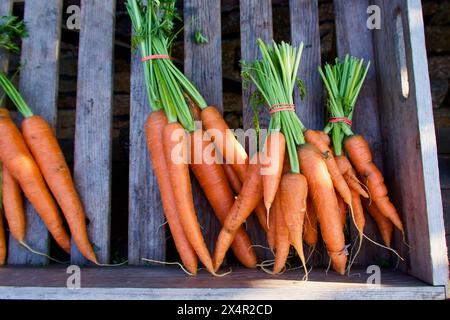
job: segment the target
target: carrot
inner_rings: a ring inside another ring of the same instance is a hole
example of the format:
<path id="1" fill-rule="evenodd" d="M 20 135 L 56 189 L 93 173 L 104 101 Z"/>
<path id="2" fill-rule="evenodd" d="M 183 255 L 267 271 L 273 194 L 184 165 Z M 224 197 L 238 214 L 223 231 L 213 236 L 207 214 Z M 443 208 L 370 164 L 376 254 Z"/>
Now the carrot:
<path id="1" fill-rule="evenodd" d="M 187 164 L 188 146 L 189 137 L 182 126 L 175 121 L 164 126 L 163 133 L 163 139 L 164 153 L 170 178 L 172 188 L 176 207 L 179 213 L 185 234 L 200 260 L 208 271 L 214 274 L 214 270 L 212 260 L 201 231 L 195 211 L 194 207 L 192 191 L 189 173 L 189 169 Z"/>
<path id="2" fill-rule="evenodd" d="M 307 274 L 306 263 L 303 250 L 303 239 L 302 239 L 304 227 L 304 220 L 307 209 L 307 203 L 308 187 L 306 179 L 302 174 L 289 173 L 282 176 L 280 188 L 280 194 L 281 210 L 282 212 L 289 231 L 289 235 L 290 243 L 293 245 L 299 256 L 303 265 L 306 274 Z"/>
<path id="3" fill-rule="evenodd" d="M 270 210 L 268 220 L 267 241 L 270 249 L 273 250 L 275 249 L 276 229 L 277 222 L 276 221 L 278 213 L 276 212 L 280 209 L 276 206 L 272 206 Z"/>
<path id="4" fill-rule="evenodd" d="M 285 154 L 286 141 L 283 134 L 279 131 L 272 131 L 268 136 L 266 141 L 262 167 L 263 173 L 263 187 L 264 197 L 263 195 L 264 202 L 267 212 L 269 211 L 278 189 L 282 173 Z"/>
<path id="5" fill-rule="evenodd" d="M 315 212 L 313 203 L 310 195 L 308 195 L 307 199 L 307 203 L 306 220 L 304 224 L 304 228 L 303 239 L 309 246 L 314 247 L 315 247 L 318 241 L 318 230 L 317 217 Z"/>
<path id="6" fill-rule="evenodd" d="M 384 183 L 384 179 L 381 173 L 372 161 L 372 155 L 367 141 L 360 135 L 354 135 L 349 137 L 344 141 L 344 145 L 350 159 L 350 160 L 359 174 L 365 179 L 373 201 L 379 210 L 385 217 L 389 218 L 396 227 L 404 234 L 403 226 L 399 214 L 389 199 L 387 189 Z"/>
<path id="7" fill-rule="evenodd" d="M 345 273 L 347 258 L 345 251 L 345 241 L 338 204 L 334 190 L 332 181 L 325 162 L 318 149 L 309 144 L 302 145 L 298 152 L 300 167 L 303 174 L 307 179 L 310 192 L 314 205 L 323 239 L 332 263 L 334 270 L 341 274 Z"/>
<path id="8" fill-rule="evenodd" d="M 282 174 L 286 174 L 290 172 L 291 171 L 289 155 L 288 153 L 285 153 L 284 161 L 283 165 Z"/>
<path id="9" fill-rule="evenodd" d="M 328 134 L 323 131 L 317 131 L 315 132 L 319 135 L 323 142 L 324 144 L 325 142 L 326 146 L 330 146 L 331 142 L 331 140 Z"/>
<path id="10" fill-rule="evenodd" d="M 220 267 L 227 251 L 235 237 L 236 232 L 255 208 L 260 200 L 262 199 L 262 178 L 260 173 L 261 167 L 259 159 L 259 153 L 254 155 L 254 161 L 250 161 L 249 169 L 241 191 L 234 203 L 227 216 L 218 237 L 214 254 L 214 265 L 216 270 Z"/>
<path id="11" fill-rule="evenodd" d="M 358 192 L 358 194 L 359 194 L 365 198 L 369 198 L 369 196 L 364 188 L 362 188 L 362 184 L 359 180 L 350 162 L 346 156 L 340 155 L 342 156 L 336 156 L 335 159 L 340 171 L 344 178 L 350 188 Z"/>
<path id="12" fill-rule="evenodd" d="M 364 206 L 369 214 L 374 220 L 378 228 L 384 243 L 387 247 L 391 247 L 393 229 L 394 227 L 392 222 L 380 212 L 375 203 L 365 199 L 363 201 Z"/>
<path id="13" fill-rule="evenodd" d="M 180 219 L 180 215 L 176 208 L 174 195 L 170 180 L 167 163 L 164 154 L 163 140 L 162 136 L 163 130 L 167 123 L 167 118 L 162 110 L 150 113 L 145 124 L 146 134 L 146 140 L 152 165 L 157 181 L 161 196 L 162 204 L 164 211 L 176 248 L 185 267 L 193 275 L 197 274 L 197 256 L 185 233 Z"/>
<path id="14" fill-rule="evenodd" d="M 289 254 L 290 244 L 290 235 L 289 231 L 281 205 L 281 199 L 280 192 L 277 192 L 275 199 L 275 206 L 277 206 L 276 212 L 275 225 L 275 261 L 273 269 L 273 273 L 277 274 L 283 271 Z"/>
<path id="15" fill-rule="evenodd" d="M 339 211 L 340 215 L 340 220 L 342 227 L 343 228 L 344 228 L 348 211 L 348 207 L 347 205 L 339 194 L 336 193 L 336 197 L 338 202 Z"/>
<path id="16" fill-rule="evenodd" d="M 361 200 L 360 196 L 358 192 L 354 190 L 352 190 L 352 205 L 354 218 L 354 222 L 358 231 L 361 242 L 362 241 L 365 224 L 364 210 L 363 209 Z"/>
<path id="17" fill-rule="evenodd" d="M 13 122 L 10 117 L 0 116 L 0 160 L 20 185 L 24 193 L 38 213 L 58 244 L 68 253 L 70 253 L 70 238 L 63 225 L 63 220 L 53 199 L 45 183 L 40 171 L 27 146 L 21 134 Z"/>
<path id="18" fill-rule="evenodd" d="M 191 134 L 191 162 L 190 166 L 209 202 L 221 224 L 223 224 L 229 211 L 233 205 L 234 201 L 234 196 L 229 184 L 222 166 L 216 162 L 208 161 L 205 152 L 211 149 L 212 142 L 204 139 L 204 130 L 198 129 Z M 243 227 L 241 226 L 236 233 L 234 241 L 231 247 L 238 260 L 245 266 L 249 268 L 256 268 L 257 258 L 251 244 L 249 237 Z M 215 157 L 213 147 L 210 156 Z M 202 161 L 193 161 L 197 159 Z"/>
<path id="19" fill-rule="evenodd" d="M 334 186 L 347 205 L 351 206 L 351 193 L 349 188 L 337 165 L 332 152 L 328 145 L 324 142 L 323 135 L 313 130 L 306 130 L 304 133 L 305 139 L 307 142 L 315 146 L 319 150 L 323 157 L 327 166 L 331 178 Z"/>
<path id="20" fill-rule="evenodd" d="M 97 259 L 92 246 L 89 240 L 86 223 L 86 215 L 79 196 L 76 190 L 71 174 L 57 140 L 52 129 L 49 125 L 42 117 L 34 115 L 24 119 L 22 123 L 23 136 L 47 183 L 62 211 L 70 229 L 73 240 L 81 254 L 87 259 L 98 265 Z"/>
<path id="21" fill-rule="evenodd" d="M 225 164 L 222 165 L 228 181 L 235 194 L 239 194 L 240 191 L 242 187 L 242 184 L 237 175 L 230 164 L 223 163 Z"/>
<path id="22" fill-rule="evenodd" d="M 15 180 L 11 175 L 7 169 L 5 165 L 2 165 L 2 183 L 1 187 L 3 192 L 3 205 L 4 209 L 5 217 L 8 223 L 10 234 L 19 242 L 25 242 L 26 219 L 21 191 L 19 186 Z"/>
<path id="23" fill-rule="evenodd" d="M 237 175 L 229 164 L 223 164 L 223 168 L 227 177 L 228 181 L 233 189 L 234 193 L 239 194 L 241 190 L 242 186 L 242 184 Z M 263 202 L 261 200 L 256 207 L 254 211 L 259 223 L 266 234 L 268 230 L 267 225 L 267 213 Z"/>
<path id="24" fill-rule="evenodd" d="M 225 160 L 225 162 L 231 165 L 238 176 L 241 182 L 243 182 L 246 175 L 248 164 L 248 157 L 246 152 L 242 146 L 237 140 L 220 113 L 214 106 L 208 106 L 201 111 L 201 118 L 207 132 L 211 138 L 217 149 L 223 156 Z"/>

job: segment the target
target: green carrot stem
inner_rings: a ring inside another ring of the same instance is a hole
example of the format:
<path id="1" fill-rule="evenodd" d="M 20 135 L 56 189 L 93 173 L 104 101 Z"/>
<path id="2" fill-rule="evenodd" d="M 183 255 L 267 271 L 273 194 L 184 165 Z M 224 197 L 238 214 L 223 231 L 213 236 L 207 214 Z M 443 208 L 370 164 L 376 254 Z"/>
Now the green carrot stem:
<path id="1" fill-rule="evenodd" d="M 10 99 L 24 118 L 27 118 L 33 116 L 33 114 L 31 110 L 26 103 L 18 91 L 7 77 L 3 72 L 0 72 L 0 84 L 5 93 L 7 94 Z"/>

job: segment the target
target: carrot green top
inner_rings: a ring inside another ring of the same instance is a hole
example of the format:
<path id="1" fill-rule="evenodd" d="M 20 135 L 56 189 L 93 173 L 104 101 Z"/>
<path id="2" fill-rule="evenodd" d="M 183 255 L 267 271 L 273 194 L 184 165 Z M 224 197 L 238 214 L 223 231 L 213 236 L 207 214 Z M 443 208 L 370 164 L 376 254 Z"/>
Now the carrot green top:
<path id="1" fill-rule="evenodd" d="M 343 137 L 353 135 L 351 128 L 351 123 L 353 116 L 355 105 L 370 66 L 370 60 L 364 69 L 364 59 L 358 59 L 347 55 L 342 63 L 337 57 L 334 65 L 326 64 L 323 71 L 321 67 L 318 69 L 328 93 L 327 109 L 329 116 L 329 121 L 324 130 L 327 133 L 331 133 L 335 154 L 339 156 L 342 152 Z"/>
<path id="2" fill-rule="evenodd" d="M 251 79 L 258 89 L 257 93 L 268 106 L 271 113 L 271 117 L 269 125 L 269 132 L 274 131 L 281 131 L 285 137 L 291 166 L 291 171 L 295 173 L 299 173 L 299 166 L 297 152 L 297 147 L 305 142 L 303 132 L 305 128 L 295 112 L 294 107 L 293 93 L 296 85 L 303 89 L 302 84 L 297 75 L 303 48 L 303 42 L 298 49 L 284 42 L 280 44 L 273 42 L 273 46 L 266 46 L 262 40 L 258 38 L 258 42 L 262 58 L 248 64 L 242 63 L 243 68 L 242 75 L 244 81 Z"/>
<path id="3" fill-rule="evenodd" d="M 27 32 L 25 24 L 22 20 L 15 16 L 0 16 L 0 48 L 5 49 L 14 53 L 19 53 L 19 48 L 15 40 L 19 38 L 27 37 Z"/>
<path id="4" fill-rule="evenodd" d="M 134 32 L 133 41 L 133 47 L 139 46 L 141 53 L 147 92 L 150 105 L 153 110 L 164 110 L 170 122 L 180 122 L 187 131 L 193 131 L 195 127 L 193 117 L 185 97 L 186 92 L 201 108 L 206 107 L 206 103 L 195 87 L 174 64 L 170 57 L 170 53 L 173 41 L 177 35 L 174 31 L 174 21 L 180 19 L 175 7 L 175 0 L 148 0 L 148 4 L 144 5 L 141 0 L 128 0 L 126 6 L 132 22 Z"/>
<path id="5" fill-rule="evenodd" d="M 33 113 L 18 91 L 7 77 L 3 72 L 0 72 L 0 85 L 22 115 L 25 118 L 33 116 Z"/>

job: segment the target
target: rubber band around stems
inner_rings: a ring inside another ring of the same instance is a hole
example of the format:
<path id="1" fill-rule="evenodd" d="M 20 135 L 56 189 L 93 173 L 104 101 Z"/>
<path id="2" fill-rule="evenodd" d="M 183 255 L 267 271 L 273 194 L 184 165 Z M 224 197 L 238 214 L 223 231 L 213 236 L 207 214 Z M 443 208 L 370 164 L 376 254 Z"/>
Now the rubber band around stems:
<path id="1" fill-rule="evenodd" d="M 349 119 L 345 117 L 333 117 L 329 119 L 329 123 L 345 123 L 351 127 L 352 125 L 352 121 Z"/>
<path id="2" fill-rule="evenodd" d="M 269 107 L 269 113 L 272 114 L 277 112 L 286 111 L 295 111 L 295 105 L 291 104 L 276 104 Z"/>
<path id="3" fill-rule="evenodd" d="M 168 55 L 162 54 L 156 54 L 148 56 L 142 58 L 141 61 L 142 62 L 149 61 L 147 60 L 164 59 L 171 59 L 173 58 Z"/>

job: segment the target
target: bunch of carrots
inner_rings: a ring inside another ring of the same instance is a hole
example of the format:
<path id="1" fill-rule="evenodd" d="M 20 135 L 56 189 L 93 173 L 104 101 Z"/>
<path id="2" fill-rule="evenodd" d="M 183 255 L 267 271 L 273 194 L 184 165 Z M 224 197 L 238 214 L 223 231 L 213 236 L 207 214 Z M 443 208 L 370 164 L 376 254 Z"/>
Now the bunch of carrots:
<path id="1" fill-rule="evenodd" d="M 0 102 L 0 266 L 5 263 L 7 254 L 6 237 L 2 214 L 3 210 L 12 237 L 33 253 L 45 255 L 34 250 L 26 244 L 26 219 L 22 195 L 22 191 L 38 213 L 60 247 L 70 255 L 71 241 L 69 233 L 65 229 L 63 220 L 58 207 L 60 207 L 70 229 L 73 239 L 79 250 L 86 258 L 94 263 L 98 264 L 96 256 L 89 240 L 83 207 L 72 180 L 70 172 L 52 129 L 42 117 L 33 114 L 31 110 L 11 82 L 4 73 L 0 71 L 0 85 L 4 91 Z M 0 47 L 13 53 L 19 53 L 18 39 L 27 36 L 25 24 L 14 16 L 5 16 L 0 18 Z M 23 117 L 21 133 L 11 118 L 9 111 L 3 105 L 5 94 L 9 97 Z"/>
<path id="2" fill-rule="evenodd" d="M 259 39 L 262 58 L 244 66 L 243 77 L 256 85 L 260 99 L 268 106 L 271 116 L 268 135 L 262 149 L 250 158 L 227 125 L 217 109 L 208 105 L 197 89 L 174 64 L 170 56 L 171 45 L 174 38 L 174 21 L 179 18 L 175 10 L 175 1 L 149 1 L 147 6 L 136 0 L 127 0 L 127 7 L 134 30 L 133 46 L 140 49 L 149 104 L 152 110 L 145 124 L 149 154 L 159 186 L 165 215 L 183 265 L 189 274 L 195 275 L 198 269 L 197 258 L 211 274 L 216 275 L 230 247 L 243 266 L 254 268 L 258 266 L 256 256 L 243 225 L 250 214 L 255 213 L 262 228 L 266 233 L 269 246 L 275 253 L 272 274 L 283 272 L 292 244 L 307 275 L 306 261 L 303 249 L 303 240 L 314 248 L 318 241 L 319 229 L 334 270 L 343 275 L 349 267 L 344 232 L 347 210 L 351 214 L 363 240 L 364 216 L 359 195 L 369 200 L 366 205 L 380 227 L 386 246 L 390 247 L 390 237 L 386 236 L 388 223 L 394 218 L 393 207 L 386 195 L 381 175 L 372 162 L 368 145 L 359 143 L 363 137 L 353 135 L 350 126 L 343 131 L 347 138 L 335 139 L 337 129 L 344 125 L 342 121 L 335 121 L 338 117 L 351 119 L 355 103 L 369 66 L 362 70 L 362 62 L 352 58 L 333 72 L 341 82 L 332 82 L 325 76 L 324 81 L 328 89 L 346 83 L 337 97 L 329 92 L 328 108 L 337 100 L 342 104 L 342 112 L 333 107 L 329 123 L 323 132 L 305 128 L 295 111 L 293 93 L 296 86 L 301 86 L 301 82 L 297 77 L 303 46 L 296 48 L 284 43 L 267 46 Z M 222 226 L 213 255 L 208 251 L 195 211 L 189 173 L 190 168 L 198 181 Z M 344 144 L 351 161 L 343 162 L 339 142 Z M 402 224 L 395 210 L 396 222 Z"/>

